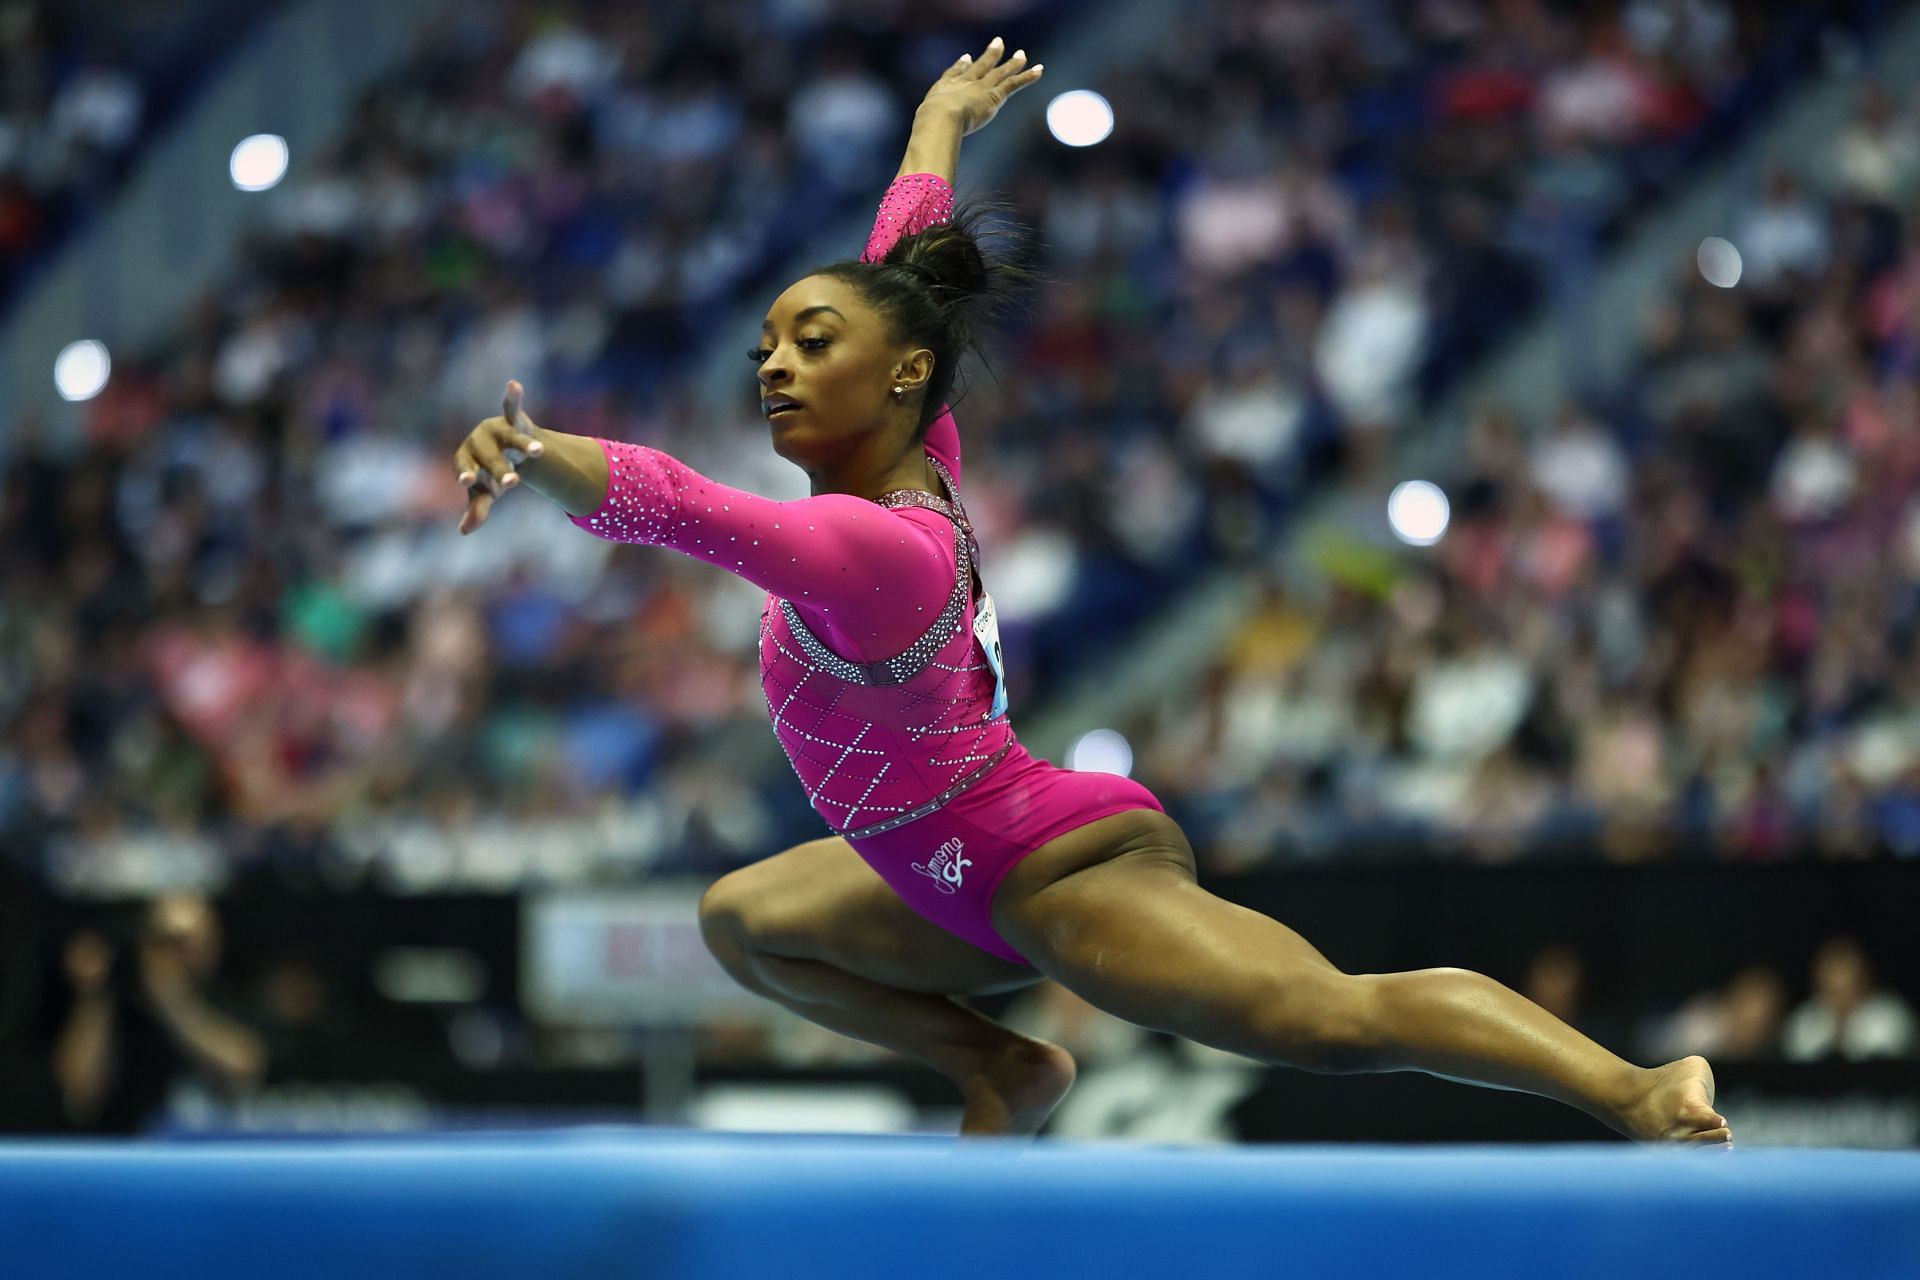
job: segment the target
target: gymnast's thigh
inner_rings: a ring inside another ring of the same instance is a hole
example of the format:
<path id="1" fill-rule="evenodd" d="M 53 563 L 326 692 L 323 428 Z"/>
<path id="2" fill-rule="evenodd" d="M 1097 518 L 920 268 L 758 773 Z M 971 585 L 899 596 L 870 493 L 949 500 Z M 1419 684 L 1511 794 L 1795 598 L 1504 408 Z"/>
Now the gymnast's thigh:
<path id="1" fill-rule="evenodd" d="M 812 840 L 726 874 L 711 886 L 701 903 L 702 928 L 725 927 L 752 947 L 782 957 L 820 961 L 887 986 L 932 994 L 975 995 L 1015 989 L 1040 981 L 1038 970 L 987 953 L 914 913 L 843 837 Z"/>

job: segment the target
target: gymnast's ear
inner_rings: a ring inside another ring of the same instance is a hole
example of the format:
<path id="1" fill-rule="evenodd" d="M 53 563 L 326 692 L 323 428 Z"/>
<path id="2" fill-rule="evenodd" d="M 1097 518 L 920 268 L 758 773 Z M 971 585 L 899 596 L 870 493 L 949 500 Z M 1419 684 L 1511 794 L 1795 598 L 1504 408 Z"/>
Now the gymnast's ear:
<path id="1" fill-rule="evenodd" d="M 893 385 L 906 387 L 906 395 L 911 395 L 923 389 L 931 376 L 936 363 L 935 353 L 928 348 L 922 347 L 913 351 L 897 366 L 893 376 Z"/>

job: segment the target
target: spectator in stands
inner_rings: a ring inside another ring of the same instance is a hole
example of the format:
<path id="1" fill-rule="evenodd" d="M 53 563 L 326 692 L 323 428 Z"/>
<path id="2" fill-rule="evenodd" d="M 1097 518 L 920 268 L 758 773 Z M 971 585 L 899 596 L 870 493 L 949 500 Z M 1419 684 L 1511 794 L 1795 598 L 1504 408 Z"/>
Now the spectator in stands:
<path id="1" fill-rule="evenodd" d="M 1868 201 L 1896 208 L 1911 195 L 1915 178 L 1920 175 L 1920 129 L 1916 129 L 1912 111 L 1904 108 L 1883 84 L 1873 83 L 1863 88 L 1856 117 L 1842 134 L 1833 153 L 1833 181 L 1841 192 Z"/>
<path id="2" fill-rule="evenodd" d="M 1726 991 L 1723 1007 L 1724 1024 L 1719 1051 L 1728 1058 L 1761 1061 L 1778 1059 L 1781 1051 L 1781 1039 L 1787 1004 L 1785 985 L 1775 970 L 1768 965 L 1750 965 L 1735 974 Z"/>
<path id="3" fill-rule="evenodd" d="M 1734 243 L 1741 253 L 1744 278 L 1764 293 L 1815 280 L 1827 264 L 1829 251 L 1828 231 L 1823 211 L 1803 196 L 1801 184 L 1787 168 L 1776 168 L 1766 177 L 1764 198 L 1737 220 Z"/>
<path id="4" fill-rule="evenodd" d="M 1767 964 L 1750 964 L 1737 971 L 1725 987 L 1700 992 L 1686 1000 L 1677 1011 L 1665 1017 L 1650 1020 L 1643 1035 L 1643 1053 L 1663 1054 L 1675 1046 L 1687 1046 L 1679 1052 L 1709 1054 L 1731 1059 L 1766 1060 L 1780 1056 L 1786 990 L 1777 973 Z"/>
<path id="5" fill-rule="evenodd" d="M 69 938 L 61 958 L 70 993 L 54 1046 L 54 1072 L 69 1115 L 84 1129 L 114 1133 L 137 1133 L 160 1116 L 176 1080 L 197 1079 L 224 1093 L 243 1091 L 261 1080 L 267 1066 L 265 1044 L 252 1030 L 217 1007 L 207 991 L 221 956 L 221 928 L 209 903 L 194 894 L 170 894 L 154 900 L 146 910 L 137 941 L 117 952 L 100 933 L 83 929 Z"/>
<path id="6" fill-rule="evenodd" d="M 1851 1061 L 1880 1057 L 1910 1057 L 1920 1054 L 1920 1037 L 1912 1007 L 1898 993 L 1878 987 L 1869 959 L 1856 939 L 1839 935 L 1821 945 L 1811 964 L 1811 995 L 1791 1015 L 1786 1024 L 1784 1047 L 1789 1060 L 1805 1062 L 1836 1056 Z"/>

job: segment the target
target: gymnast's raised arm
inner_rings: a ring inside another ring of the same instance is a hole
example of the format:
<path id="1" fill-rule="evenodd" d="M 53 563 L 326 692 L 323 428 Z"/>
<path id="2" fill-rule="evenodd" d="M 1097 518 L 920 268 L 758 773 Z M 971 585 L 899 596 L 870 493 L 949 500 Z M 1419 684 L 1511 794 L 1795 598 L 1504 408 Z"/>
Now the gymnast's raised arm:
<path id="1" fill-rule="evenodd" d="M 882 262 L 902 236 L 915 234 L 952 217 L 953 191 L 961 139 L 990 121 L 1009 96 L 1041 77 L 1043 64 L 1024 69 L 1024 49 L 1002 61 L 1003 44 L 997 36 L 976 61 L 968 54 L 949 67 L 932 86 L 915 113 L 912 131 L 902 163 L 880 206 L 862 261 Z M 957 425 L 945 405 L 926 430 L 924 446 L 947 466 L 957 483 L 964 479 Z"/>

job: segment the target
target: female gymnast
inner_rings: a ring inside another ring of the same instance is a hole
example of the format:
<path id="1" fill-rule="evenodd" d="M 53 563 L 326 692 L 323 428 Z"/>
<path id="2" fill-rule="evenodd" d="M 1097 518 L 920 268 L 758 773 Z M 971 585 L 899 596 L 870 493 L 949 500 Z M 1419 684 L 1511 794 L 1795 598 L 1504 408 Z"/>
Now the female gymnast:
<path id="1" fill-rule="evenodd" d="M 1256 1059 L 1323 1072 L 1416 1071 L 1559 1098 L 1637 1140 L 1730 1145 L 1708 1062 L 1692 1056 L 1653 1069 L 1631 1065 L 1507 987 L 1461 968 L 1348 975 L 1287 926 L 1201 889 L 1189 841 L 1148 790 L 1123 776 L 1059 769 L 1022 749 L 1008 721 L 996 626 L 961 494 L 961 444 L 946 398 L 975 319 L 1015 272 L 981 255 L 970 220 L 951 213 L 959 143 L 1043 71 L 995 39 L 977 60 L 965 55 L 938 78 L 916 112 L 910 143 L 861 260 L 826 265 L 776 298 L 753 358 L 774 451 L 807 471 L 813 496 L 781 503 L 716 483 L 656 449 L 540 428 L 522 411 L 522 385 L 508 382 L 503 415 L 479 423 L 454 454 L 468 503 L 459 532 L 479 528 L 497 498 L 523 480 L 600 538 L 668 547 L 738 574 L 768 591 L 759 638 L 762 683 L 774 731 L 831 834 L 724 875 L 702 897 L 699 922 L 712 952 L 741 984 L 833 1030 L 898 1051 L 949 1077 L 964 1095 L 962 1134 L 1033 1134 L 1072 1084 L 1076 1065 L 1064 1048 L 1019 1035 L 955 999 L 1055 980 L 1119 1018 Z"/>

